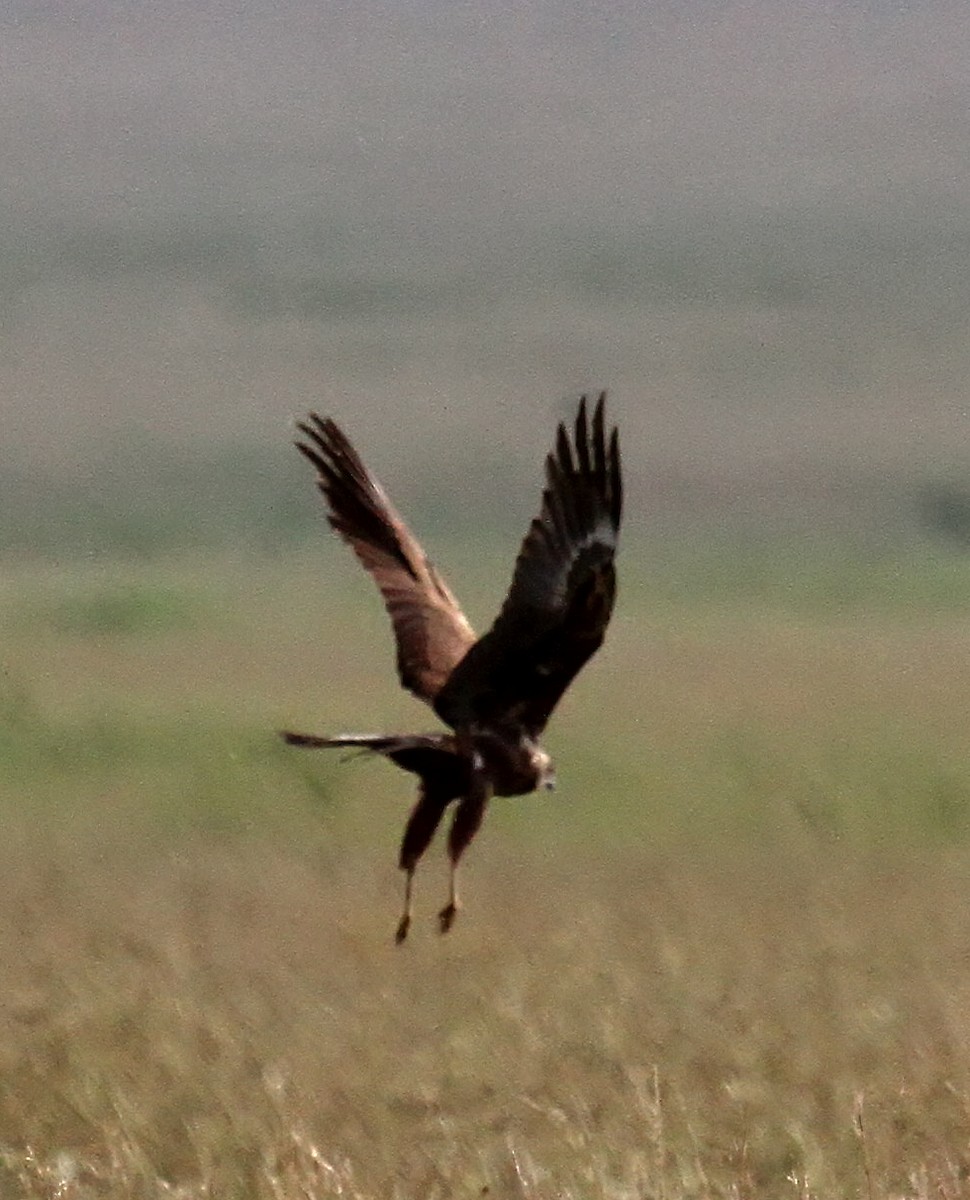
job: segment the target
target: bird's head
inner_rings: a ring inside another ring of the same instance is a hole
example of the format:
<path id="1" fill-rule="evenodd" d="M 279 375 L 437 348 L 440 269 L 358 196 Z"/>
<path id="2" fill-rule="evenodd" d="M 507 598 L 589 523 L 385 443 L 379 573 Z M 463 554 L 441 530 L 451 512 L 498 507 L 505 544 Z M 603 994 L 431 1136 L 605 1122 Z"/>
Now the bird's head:
<path id="1" fill-rule="evenodd" d="M 554 790 L 556 783 L 556 775 L 554 763 L 548 752 L 538 746 L 532 746 L 531 760 L 537 776 L 537 787 L 549 791 Z"/>

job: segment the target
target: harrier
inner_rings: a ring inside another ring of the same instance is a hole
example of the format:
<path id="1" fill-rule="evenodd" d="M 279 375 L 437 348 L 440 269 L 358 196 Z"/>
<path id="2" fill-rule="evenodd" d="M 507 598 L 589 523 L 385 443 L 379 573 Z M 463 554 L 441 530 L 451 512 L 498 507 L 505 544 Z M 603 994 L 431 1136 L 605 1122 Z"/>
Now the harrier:
<path id="1" fill-rule="evenodd" d="M 506 600 L 491 630 L 478 639 L 448 587 L 336 423 L 313 414 L 298 427 L 304 439 L 295 444 L 317 471 L 317 483 L 326 500 L 330 525 L 351 547 L 380 590 L 394 629 L 401 685 L 432 707 L 453 732 L 320 735 L 283 732 L 290 745 L 306 747 L 348 747 L 383 756 L 419 778 L 418 798 L 405 827 L 398 864 L 406 874 L 404 908 L 395 936 L 400 945 L 406 938 L 411 924 L 413 875 L 449 804 L 456 803 L 448 838 L 450 899 L 438 915 L 442 934 L 451 928 L 459 906 L 456 884 L 458 862 L 479 829 L 491 796 L 518 796 L 555 785 L 553 762 L 538 740 L 564 691 L 602 642 L 612 611 L 616 588 L 614 562 L 622 509 L 621 467 L 617 431 L 604 429 L 605 392 L 588 420 L 586 397 L 581 400 L 571 435 L 560 423 L 554 449 L 546 459 L 546 484 L 540 510 L 522 544 Z"/>

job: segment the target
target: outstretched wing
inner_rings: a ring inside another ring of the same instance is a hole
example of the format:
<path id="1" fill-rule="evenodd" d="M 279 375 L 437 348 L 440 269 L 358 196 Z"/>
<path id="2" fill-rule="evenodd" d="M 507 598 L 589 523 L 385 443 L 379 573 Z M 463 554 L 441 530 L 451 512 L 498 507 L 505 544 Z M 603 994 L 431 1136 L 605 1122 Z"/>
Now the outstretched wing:
<path id="1" fill-rule="evenodd" d="M 622 509 L 621 463 L 616 428 L 607 439 L 604 427 L 605 393 L 599 396 L 591 422 L 587 418 L 586 398 L 581 399 L 572 441 L 560 423 L 555 448 L 546 461 L 546 486 L 539 515 L 534 519 L 518 556 L 510 591 L 494 626 L 468 652 L 437 697 L 434 708 L 455 729 L 475 723 L 519 726 L 535 737 L 541 732 L 566 688 L 602 642 L 616 596 L 614 562 Z"/>
<path id="2" fill-rule="evenodd" d="M 392 622 L 397 646 L 397 666 L 402 685 L 423 700 L 432 702 L 452 671 L 476 638 L 458 603 L 345 435 L 333 421 L 311 414 L 306 422 L 297 425 L 306 440 L 297 442 L 297 447 L 318 471 L 318 485 L 327 502 L 329 523 L 351 547 L 377 584 Z"/>

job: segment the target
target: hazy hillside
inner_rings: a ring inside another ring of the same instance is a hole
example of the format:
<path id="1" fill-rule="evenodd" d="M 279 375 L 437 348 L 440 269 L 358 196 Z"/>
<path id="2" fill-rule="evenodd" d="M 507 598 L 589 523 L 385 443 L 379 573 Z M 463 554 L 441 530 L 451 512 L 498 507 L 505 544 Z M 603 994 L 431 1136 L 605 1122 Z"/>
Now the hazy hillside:
<path id="1" fill-rule="evenodd" d="M 966 471 L 970 220 L 970 16 L 963 5 L 841 5 L 822 10 L 787 3 L 617 4 L 602 13 L 554 0 L 529 5 L 311 4 L 301 0 L 175 5 L 95 0 L 70 5 L 7 4 L 0 16 L 0 204 L 0 375 L 5 443 L 40 480 L 90 473 L 99 456 L 142 436 L 182 446 L 214 441 L 278 447 L 292 415 L 314 405 L 335 411 L 403 478 L 425 478 L 483 460 L 530 472 L 566 399 L 584 387 L 611 387 L 631 460 L 707 482 L 818 471 L 822 492 L 829 476 Z"/>

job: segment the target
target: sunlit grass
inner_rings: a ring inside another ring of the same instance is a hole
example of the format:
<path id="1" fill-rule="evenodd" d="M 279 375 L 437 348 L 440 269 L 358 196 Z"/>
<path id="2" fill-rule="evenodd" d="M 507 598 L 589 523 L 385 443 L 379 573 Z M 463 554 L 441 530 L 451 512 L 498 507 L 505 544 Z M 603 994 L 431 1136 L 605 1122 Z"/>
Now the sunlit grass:
<path id="1" fill-rule="evenodd" d="M 881 1195 L 961 1196 L 967 1097 L 965 971 L 959 951 L 967 918 L 967 865 L 920 859 L 857 862 L 837 851 L 824 861 L 796 849 L 773 867 L 765 853 L 676 857 L 640 849 L 608 854 L 564 849 L 551 861 L 490 831 L 469 868 L 468 908 L 449 941 L 438 939 L 431 918 L 444 884 L 440 870 L 424 872 L 414 942 L 401 952 L 389 942 L 396 892 L 388 865 L 365 851 L 252 841 L 189 840 L 159 855 L 139 843 L 30 845 L 4 871 L 4 910 L 32 920 L 29 939 L 12 918 L 4 924 L 5 1069 L 0 1088 L 0 1137 L 6 1145 L 7 1185 L 33 1197 L 50 1195 L 57 1173 L 73 1173 L 92 1195 L 161 1194 L 240 1196 L 479 1194 L 585 1197 L 864 1195 L 864 1155 L 853 1120 L 862 1097 L 869 1159 Z"/>

